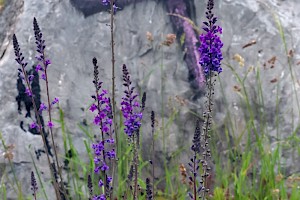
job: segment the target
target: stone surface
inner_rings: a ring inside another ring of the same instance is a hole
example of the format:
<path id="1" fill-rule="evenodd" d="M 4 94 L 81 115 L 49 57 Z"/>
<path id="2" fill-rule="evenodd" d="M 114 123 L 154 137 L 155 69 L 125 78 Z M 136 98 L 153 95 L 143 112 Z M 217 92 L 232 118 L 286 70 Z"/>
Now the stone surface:
<path id="1" fill-rule="evenodd" d="M 75 0 L 70 1 L 58 0 L 28 0 L 24 1 L 10 0 L 0 14 L 0 130 L 6 143 L 15 145 L 13 162 L 23 182 L 29 181 L 29 173 L 33 169 L 30 154 L 43 147 L 41 137 L 28 131 L 28 124 L 33 120 L 29 117 L 25 118 L 26 110 L 22 101 L 21 113 L 19 113 L 16 98 L 19 93 L 17 89 L 17 69 L 11 39 L 13 32 L 17 35 L 21 47 L 29 66 L 36 65 L 34 38 L 32 27 L 33 15 L 37 18 L 47 45 L 46 52 L 52 63 L 49 69 L 51 98 L 60 97 L 60 107 L 64 110 L 66 124 L 80 154 L 86 155 L 83 140 L 87 136 L 79 129 L 78 124 L 83 124 L 84 120 L 91 125 L 92 115 L 87 110 L 92 101 L 90 97 L 93 92 L 92 80 L 93 76 L 92 58 L 97 56 L 101 69 L 100 76 L 105 88 L 110 88 L 111 65 L 110 60 L 110 31 L 108 25 L 110 17 L 107 12 L 101 12 L 101 6 L 89 9 L 90 0 L 84 5 L 77 5 Z M 260 71 L 265 106 L 263 110 L 266 115 L 269 131 L 273 134 L 269 138 L 271 142 L 275 141 L 276 133 L 274 114 L 276 110 L 276 92 L 279 91 L 280 137 L 285 138 L 294 130 L 299 120 L 299 114 L 293 90 L 286 54 L 274 17 L 271 13 L 276 13 L 286 34 L 287 48 L 295 50 L 292 58 L 296 90 L 299 95 L 298 70 L 296 63 L 300 60 L 299 43 L 300 25 L 297 23 L 300 19 L 298 0 L 281 1 L 277 0 L 260 1 L 250 0 L 221 0 L 216 2 L 216 13 L 224 30 L 223 40 L 224 44 L 224 71 L 220 77 L 226 98 L 225 102 L 220 89 L 216 87 L 215 121 L 221 126 L 231 112 L 235 127 L 231 137 L 237 137 L 245 126 L 244 119 L 244 106 L 239 95 L 232 89 L 238 83 L 232 72 L 226 65 L 230 64 L 240 76 L 244 76 L 252 65 L 256 70 L 248 74 L 246 86 L 249 90 L 256 119 L 259 125 L 259 102 L 257 92 L 256 72 Z M 147 106 L 145 116 L 143 152 L 149 152 L 150 114 L 151 110 L 157 111 L 159 123 L 163 117 L 166 124 L 175 115 L 175 121 L 166 132 L 166 147 L 169 155 L 180 147 L 189 147 L 194 127 L 194 118 L 190 110 L 201 113 L 204 100 L 192 86 L 189 80 L 189 69 L 179 42 L 168 47 L 160 45 L 167 33 L 174 33 L 174 20 L 167 15 L 169 7 L 160 1 L 148 1 L 125 4 L 116 15 L 115 37 L 116 43 L 116 76 L 118 103 L 122 94 L 122 82 L 121 67 L 124 62 L 131 72 L 132 82 L 142 91 L 147 91 Z M 299 158 L 291 159 L 294 152 L 283 151 L 283 167 L 291 172 L 300 171 Z M 191 15 L 200 27 L 204 17 L 205 3 L 195 3 L 195 12 Z M 59 151 L 63 152 L 60 127 L 57 123 L 54 131 Z M 39 161 L 35 159 L 38 169 L 43 172 L 47 171 L 45 154 L 42 154 Z M 160 139 L 156 145 L 158 161 L 163 161 L 163 146 Z M 245 58 L 245 66 L 241 67 L 232 58 L 237 52 Z M 163 103 L 161 96 L 161 64 L 163 64 L 164 94 Z M 0 153 L 0 172 L 4 165 L 11 176 L 7 162 Z M 162 162 L 157 162 L 157 177 L 163 173 Z M 151 44 L 146 38 L 147 31 L 152 32 L 154 40 Z M 273 56 L 277 58 L 273 69 L 268 62 Z M 252 40 L 256 40 L 256 44 L 246 48 L 241 48 Z M 162 103 L 166 105 L 164 116 L 160 115 Z M 42 177 L 45 182 L 50 179 L 46 172 Z M 41 92 L 41 102 L 46 101 L 45 93 Z M 41 91 L 45 91 L 45 84 L 40 80 Z M 24 191 L 30 195 L 30 189 L 24 185 Z M 58 118 L 58 111 L 54 109 L 54 118 Z M 180 98 L 185 99 L 185 104 L 180 104 Z M 220 143 L 220 152 L 226 148 Z M 14 193 L 9 193 L 11 199 L 15 199 Z M 81 6 L 85 7 L 86 11 L 79 11 Z M 279 82 L 271 83 L 275 77 Z M 19 126 L 23 120 L 23 131 Z M 186 156 L 179 162 L 186 162 Z M 294 115 L 295 124 L 291 124 Z M 0 144 L 0 152 L 4 149 Z M 273 142 L 269 148 L 273 149 Z"/>

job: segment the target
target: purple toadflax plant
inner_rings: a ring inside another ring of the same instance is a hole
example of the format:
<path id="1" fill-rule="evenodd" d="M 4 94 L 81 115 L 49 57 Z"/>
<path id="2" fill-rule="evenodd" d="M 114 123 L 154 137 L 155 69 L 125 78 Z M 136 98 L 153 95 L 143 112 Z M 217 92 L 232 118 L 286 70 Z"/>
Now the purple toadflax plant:
<path id="1" fill-rule="evenodd" d="M 100 92 L 102 86 L 102 82 L 99 81 L 99 74 L 97 62 L 97 58 L 93 58 L 94 72 L 94 78 L 93 82 L 95 87 L 95 95 L 92 96 L 95 102 L 90 108 L 90 112 L 96 112 L 93 123 L 100 127 L 101 136 L 101 140 L 97 141 L 96 143 L 92 144 L 92 148 L 94 151 L 94 159 L 95 167 L 94 172 L 98 175 L 101 171 L 102 178 L 99 179 L 98 185 L 100 188 L 104 187 L 104 194 L 98 195 L 94 195 L 92 199 L 95 200 L 101 199 L 105 199 L 112 195 L 112 185 L 111 187 L 112 177 L 108 175 L 109 167 L 107 163 L 108 160 L 112 160 L 116 158 L 115 149 L 108 150 L 107 145 L 114 145 L 114 140 L 112 136 L 113 131 L 112 128 L 112 120 L 113 116 L 112 114 L 110 98 L 106 97 L 107 93 L 107 90 L 103 90 Z"/>
<path id="2" fill-rule="evenodd" d="M 137 181 L 138 183 L 138 164 L 139 160 L 138 158 L 138 154 L 140 139 L 139 133 L 141 125 L 141 121 L 143 116 L 143 112 L 145 108 L 146 97 L 146 93 L 143 93 L 141 105 L 138 100 L 138 94 L 134 93 L 134 87 L 130 85 L 133 83 L 131 82 L 129 72 L 125 64 L 123 66 L 123 85 L 127 89 L 124 91 L 125 95 L 122 99 L 121 105 L 122 107 L 121 109 L 123 114 L 124 120 L 124 127 L 125 125 L 124 132 L 128 137 L 129 141 L 132 146 L 133 150 L 133 162 L 130 168 L 130 171 L 128 176 L 128 180 L 130 188 L 132 188 L 131 183 L 132 178 L 134 178 L 134 184 L 133 199 L 137 199 L 138 186 Z"/>
<path id="3" fill-rule="evenodd" d="M 199 64 L 203 67 L 206 78 L 206 84 L 208 91 L 206 95 L 207 99 L 205 106 L 205 111 L 203 114 L 204 122 L 202 128 L 202 133 L 199 127 L 199 120 L 197 120 L 196 129 L 194 134 L 193 143 L 191 149 L 193 152 L 193 156 L 190 161 L 189 165 L 191 173 L 191 175 L 189 178 L 191 182 L 193 187 L 193 191 L 189 195 L 191 199 L 196 200 L 197 198 L 201 198 L 204 200 L 209 190 L 207 182 L 207 178 L 210 176 L 210 172 L 211 168 L 208 163 L 208 161 L 211 157 L 211 151 L 209 147 L 210 131 L 212 120 L 212 115 L 213 99 L 215 80 L 212 79 L 217 75 L 222 72 L 221 64 L 222 58 L 223 60 L 221 49 L 223 44 L 218 34 L 222 34 L 222 29 L 220 26 L 216 26 L 217 19 L 214 15 L 212 11 L 214 6 L 214 0 L 208 0 L 207 6 L 206 17 L 207 21 L 203 22 L 204 26 L 203 28 L 204 32 L 200 35 L 200 39 L 201 45 L 199 49 L 200 53 L 200 59 Z M 197 180 L 200 164 L 201 166 L 202 173 L 199 178 L 199 185 Z"/>
<path id="4" fill-rule="evenodd" d="M 56 170 L 52 167 L 54 166 L 50 159 L 50 153 L 48 150 L 47 144 L 46 135 L 43 130 L 43 128 L 40 116 L 42 111 L 46 109 L 44 106 L 44 104 L 38 108 L 35 102 L 35 100 L 32 91 L 31 84 L 33 80 L 33 75 L 28 75 L 26 68 L 27 64 L 28 63 L 24 61 L 24 57 L 19 46 L 19 44 L 16 36 L 14 33 L 13 38 L 13 43 L 16 59 L 15 59 L 20 66 L 20 68 L 18 68 L 19 74 L 18 74 L 25 83 L 26 87 L 26 92 L 25 92 L 31 99 L 34 110 L 36 116 L 37 122 L 38 123 L 34 122 L 30 125 L 30 128 L 37 128 L 39 131 L 42 137 L 43 142 L 46 154 L 48 165 L 50 169 L 50 172 L 54 187 L 56 196 L 56 198 L 60 200 L 61 198 L 61 191 L 64 191 L 64 189 L 60 188 L 56 178 L 55 172 Z M 44 49 L 46 45 L 39 43 L 40 47 L 40 49 Z M 44 43 L 43 39 L 41 42 Z M 40 35 L 41 37 L 41 32 Z"/>

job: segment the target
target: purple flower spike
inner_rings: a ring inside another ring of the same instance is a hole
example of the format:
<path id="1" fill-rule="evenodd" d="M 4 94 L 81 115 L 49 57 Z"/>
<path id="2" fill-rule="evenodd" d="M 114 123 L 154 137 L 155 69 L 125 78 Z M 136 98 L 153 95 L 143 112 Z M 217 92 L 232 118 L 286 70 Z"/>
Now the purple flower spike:
<path id="1" fill-rule="evenodd" d="M 100 173 L 103 177 L 107 177 L 110 169 L 107 164 L 107 160 L 115 159 L 116 155 L 114 149 L 108 146 L 115 143 L 111 137 L 113 132 L 112 127 L 112 119 L 111 102 L 108 96 L 108 91 L 103 89 L 101 92 L 102 82 L 99 81 L 99 68 L 97 64 L 97 59 L 93 57 L 94 73 L 94 78 L 93 83 L 95 87 L 95 95 L 92 95 L 94 102 L 89 109 L 91 112 L 95 113 L 95 116 L 93 122 L 95 125 L 99 126 L 101 135 L 101 140 L 96 142 L 91 145 L 94 151 L 94 162 L 95 166 L 94 171 L 97 175 Z M 100 179 L 98 183 L 99 187 L 105 187 L 105 193 L 99 196 L 94 196 L 93 200 L 105 199 L 105 194 L 107 197 L 109 191 L 111 190 L 110 179 L 106 178 L 107 179 Z M 110 135 L 110 139 L 105 138 Z"/>
<path id="2" fill-rule="evenodd" d="M 39 53 L 39 57 L 38 55 L 37 58 L 39 61 L 44 60 L 44 54 L 45 44 L 45 40 L 43 40 L 41 31 L 37 22 L 36 18 L 34 18 L 33 22 L 35 38 L 36 40 L 37 50 L 35 50 Z"/>
<path id="3" fill-rule="evenodd" d="M 33 170 L 31 173 L 31 189 L 33 193 L 33 196 L 36 197 L 36 193 L 38 189 L 38 188 L 35 176 Z"/>
<path id="4" fill-rule="evenodd" d="M 223 44 L 218 34 L 222 34 L 222 28 L 219 26 L 214 25 L 217 21 L 217 16 L 216 18 L 212 12 L 214 5 L 214 4 L 213 0 L 209 0 L 207 6 L 206 18 L 209 21 L 203 22 L 204 26 L 203 29 L 205 32 L 201 34 L 199 38 L 200 38 L 201 45 L 199 49 L 201 55 L 200 58 L 199 64 L 204 68 L 204 72 L 206 76 L 211 76 L 213 71 L 214 72 L 221 73 L 222 71 L 221 65 L 221 61 L 223 58 L 222 54 L 221 49 L 223 46 Z"/>
<path id="5" fill-rule="evenodd" d="M 16 58 L 15 59 L 17 62 L 22 68 L 24 70 L 27 65 L 27 62 L 24 62 L 24 57 L 22 53 L 21 54 L 20 49 L 16 35 L 14 33 L 13 38 L 13 42 L 14 50 Z"/>
<path id="6" fill-rule="evenodd" d="M 137 108 L 140 108 L 140 105 L 136 99 L 139 96 L 136 94 L 134 94 L 134 87 L 131 86 L 131 82 L 129 73 L 127 69 L 126 65 L 123 65 L 123 79 L 124 83 L 123 84 L 126 88 L 125 92 L 124 90 L 125 95 L 122 99 L 121 106 L 122 106 L 121 110 L 125 119 L 124 124 L 125 125 L 124 132 L 129 136 L 127 137 L 131 137 L 140 129 L 142 117 L 142 112 L 138 111 L 137 112 Z"/>

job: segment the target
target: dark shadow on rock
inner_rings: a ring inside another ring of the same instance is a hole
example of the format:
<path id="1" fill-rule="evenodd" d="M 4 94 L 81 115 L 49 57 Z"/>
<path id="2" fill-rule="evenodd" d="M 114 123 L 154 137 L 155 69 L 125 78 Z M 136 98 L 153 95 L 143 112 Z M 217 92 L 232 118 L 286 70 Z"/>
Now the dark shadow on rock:
<path id="1" fill-rule="evenodd" d="M 25 113 L 25 118 L 30 117 L 28 118 L 32 118 L 31 113 L 34 109 L 33 104 L 31 98 L 25 92 L 26 88 L 24 84 L 22 79 L 19 73 L 17 81 L 17 86 L 18 94 L 16 98 L 18 109 L 19 114 L 22 114 L 23 106 L 22 108 L 23 103 L 25 105 L 26 115 Z M 34 66 L 29 70 L 27 72 L 28 75 L 34 75 L 33 82 L 32 80 L 31 87 L 37 109 L 38 111 L 41 103 L 41 97 L 40 93 L 41 91 L 39 81 L 39 74 L 34 70 Z M 51 149 L 50 143 L 48 137 L 49 134 L 45 131 L 44 126 L 44 120 L 41 114 L 39 116 L 43 129 L 43 133 L 45 134 L 47 150 L 48 151 L 50 156 L 53 156 Z M 30 133 L 34 135 L 40 135 L 40 133 L 36 128 L 32 129 L 30 128 L 29 123 L 27 126 Z M 24 123 L 22 120 L 20 123 L 20 128 L 26 132 L 26 130 L 24 127 Z M 40 155 L 40 152 L 43 152 L 43 150 L 38 150 L 35 152 L 39 152 L 39 154 L 36 154 L 37 159 L 39 159 Z M 37 122 L 37 117 L 34 113 L 34 117 L 33 121 Z"/>

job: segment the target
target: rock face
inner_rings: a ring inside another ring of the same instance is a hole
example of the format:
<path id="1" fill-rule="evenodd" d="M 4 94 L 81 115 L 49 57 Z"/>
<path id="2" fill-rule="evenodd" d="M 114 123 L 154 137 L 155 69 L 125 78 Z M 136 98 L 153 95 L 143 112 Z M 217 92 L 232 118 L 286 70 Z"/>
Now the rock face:
<path id="1" fill-rule="evenodd" d="M 93 75 L 92 58 L 96 57 L 100 63 L 101 79 L 104 83 L 103 88 L 111 89 L 110 38 L 110 30 L 108 25 L 110 18 L 104 7 L 91 0 L 80 1 L 74 0 L 69 1 L 57 0 L 48 1 L 32 0 L 8 0 L 0 15 L 0 130 L 6 143 L 15 145 L 13 162 L 18 176 L 23 183 L 24 193 L 30 194 L 29 180 L 32 162 L 29 152 L 31 152 L 40 171 L 47 172 L 45 153 L 40 152 L 43 146 L 41 137 L 30 131 L 28 125 L 34 118 L 33 111 L 28 108 L 22 87 L 18 87 L 17 69 L 11 40 L 13 32 L 17 35 L 21 49 L 29 66 L 36 66 L 34 38 L 32 27 L 33 15 L 37 18 L 46 41 L 46 56 L 53 61 L 49 69 L 51 99 L 57 96 L 60 100 L 60 106 L 64 112 L 66 125 L 80 154 L 85 155 L 83 139 L 87 136 L 79 129 L 78 124 L 92 123 L 92 116 L 87 110 L 92 101 L 90 97 L 94 90 L 92 83 Z M 295 65 L 294 72 L 295 86 L 291 82 L 291 74 L 288 67 L 286 53 L 272 13 L 276 13 L 282 24 L 288 50 L 293 49 L 293 57 L 290 58 L 291 62 L 299 61 L 300 40 L 296 36 L 300 34 L 299 15 L 300 4 L 295 0 L 286 1 L 272 0 L 267 1 L 239 0 L 216 1 L 216 12 L 224 31 L 223 39 L 224 45 L 224 72 L 219 76 L 226 98 L 225 102 L 218 81 L 216 89 L 215 121 L 222 125 L 230 112 L 237 127 L 231 137 L 239 135 L 239 131 L 245 127 L 243 105 L 238 94 L 232 90 L 234 86 L 240 87 L 232 71 L 226 65 L 230 64 L 240 76 L 244 77 L 252 64 L 255 70 L 249 73 L 245 85 L 250 92 L 257 121 L 259 122 L 259 102 L 257 96 L 255 72 L 260 71 L 264 102 L 264 110 L 270 134 L 271 148 L 276 136 L 274 113 L 278 112 L 281 120 L 279 131 L 284 139 L 294 130 L 299 119 L 298 106 L 295 99 L 294 87 L 299 95 L 299 74 Z M 186 39 L 185 43 L 192 42 L 193 36 L 184 38 L 183 34 L 191 30 L 187 28 L 180 32 L 175 18 L 167 15 L 174 6 L 170 1 L 120 1 L 122 8 L 115 16 L 116 66 L 117 102 L 118 106 L 122 95 L 122 80 L 121 67 L 124 62 L 131 72 L 132 82 L 139 90 L 147 92 L 147 106 L 145 115 L 143 148 L 146 153 L 149 147 L 150 129 L 150 113 L 153 109 L 157 114 L 160 127 L 163 118 L 166 124 L 173 116 L 176 120 L 166 131 L 166 147 L 167 155 L 163 155 L 163 144 L 160 138 L 157 143 L 157 176 L 163 173 L 161 161 L 179 148 L 189 146 L 194 128 L 194 118 L 190 110 L 201 113 L 203 106 L 203 93 L 190 82 L 191 60 L 187 59 L 180 38 Z M 202 2 L 193 4 L 193 9 L 183 11 L 200 25 L 204 18 L 206 4 Z M 300 159 L 292 159 L 291 152 L 285 151 L 282 156 L 286 160 L 284 167 L 291 173 L 299 170 Z M 177 34 L 178 42 L 168 47 L 160 45 L 168 32 Z M 61 129 L 56 122 L 54 132 L 59 151 L 63 154 Z M 46 102 L 44 81 L 40 80 L 37 89 L 37 96 L 41 92 L 40 102 Z M 11 172 L 6 160 L 0 155 L 0 178 L 3 174 L 3 168 L 11 176 Z M 237 52 L 245 59 L 245 66 L 241 67 L 232 59 Z M 14 192 L 8 188 L 8 196 L 12 199 L 16 199 Z M 276 111 L 276 91 L 279 95 L 279 111 Z M 252 40 L 256 40 L 256 45 L 241 48 Z M 146 32 L 152 33 L 153 41 L 147 40 Z M 276 63 L 267 62 L 276 55 Z M 177 0 L 178 4 L 187 5 L 186 1 Z M 58 119 L 58 110 L 54 110 L 54 118 Z M 47 182 L 49 177 L 45 173 L 42 178 Z M 41 153 L 38 161 L 35 151 Z M 183 156 L 182 162 L 186 162 L 187 158 Z M 220 144 L 220 152 L 225 146 Z M 0 153 L 4 149 L 0 144 Z M 162 104 L 165 110 L 162 115 Z M 164 86 L 160 87 L 163 79 Z"/>

